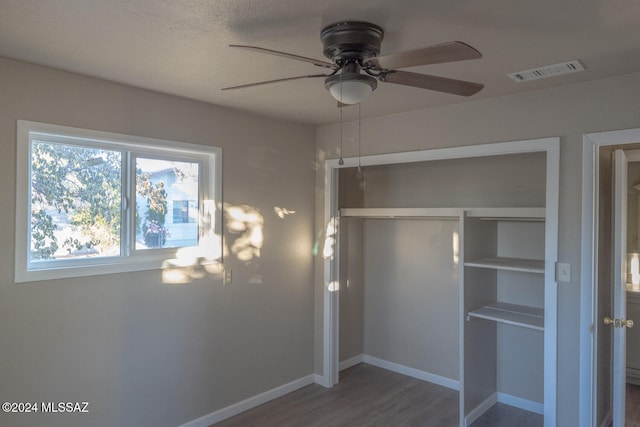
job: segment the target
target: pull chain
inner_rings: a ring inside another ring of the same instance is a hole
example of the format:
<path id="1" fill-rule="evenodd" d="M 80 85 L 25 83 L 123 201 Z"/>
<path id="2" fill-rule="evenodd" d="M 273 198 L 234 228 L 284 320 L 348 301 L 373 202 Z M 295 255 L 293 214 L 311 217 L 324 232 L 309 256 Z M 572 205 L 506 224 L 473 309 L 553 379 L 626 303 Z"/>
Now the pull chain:
<path id="1" fill-rule="evenodd" d="M 340 155 L 338 163 L 340 166 L 344 165 L 343 152 L 343 104 L 342 87 L 342 80 L 340 83 L 340 104 L 339 108 L 340 112 Z M 341 76 L 341 81 L 342 79 L 342 74 Z"/>
<path id="2" fill-rule="evenodd" d="M 358 103 L 358 172 L 362 172 L 361 163 L 361 105 L 362 104 Z"/>
<path id="3" fill-rule="evenodd" d="M 359 102 L 358 107 L 358 160 L 357 177 L 359 182 L 359 186 L 362 191 L 364 191 L 366 187 L 366 178 L 364 169 L 362 167 L 361 156 L 362 158 L 361 151 L 361 105 Z"/>

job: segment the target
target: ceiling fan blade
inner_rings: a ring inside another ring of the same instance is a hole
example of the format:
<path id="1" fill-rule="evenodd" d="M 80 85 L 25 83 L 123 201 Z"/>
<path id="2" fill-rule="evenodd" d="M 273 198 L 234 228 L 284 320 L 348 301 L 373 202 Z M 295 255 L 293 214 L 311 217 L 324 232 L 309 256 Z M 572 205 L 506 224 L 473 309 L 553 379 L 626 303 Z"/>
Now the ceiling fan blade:
<path id="1" fill-rule="evenodd" d="M 306 62 L 320 67 L 334 69 L 334 70 L 338 68 L 336 65 L 328 62 L 314 59 L 284 52 L 263 48 L 251 46 L 241 45 L 229 45 L 229 47 L 239 48 L 256 52 L 273 55 L 295 60 Z"/>
<path id="2" fill-rule="evenodd" d="M 263 85 L 271 84 L 281 82 L 308 78 L 327 77 L 330 75 L 320 74 L 314 75 L 308 75 L 292 77 L 278 79 L 272 80 L 253 83 L 235 86 L 223 88 L 220 90 L 230 90 L 246 88 Z"/>
<path id="3" fill-rule="evenodd" d="M 457 41 L 453 41 L 424 48 L 371 58 L 364 60 L 365 64 L 371 64 L 379 68 L 388 69 L 406 68 L 408 67 L 442 63 L 481 58 L 482 54 L 474 48 L 462 42 Z"/>
<path id="4" fill-rule="evenodd" d="M 470 96 L 480 91 L 485 86 L 482 84 L 459 80 L 436 76 L 402 71 L 396 71 L 394 70 L 379 76 L 380 81 L 409 86 L 436 91 L 463 96 Z"/>

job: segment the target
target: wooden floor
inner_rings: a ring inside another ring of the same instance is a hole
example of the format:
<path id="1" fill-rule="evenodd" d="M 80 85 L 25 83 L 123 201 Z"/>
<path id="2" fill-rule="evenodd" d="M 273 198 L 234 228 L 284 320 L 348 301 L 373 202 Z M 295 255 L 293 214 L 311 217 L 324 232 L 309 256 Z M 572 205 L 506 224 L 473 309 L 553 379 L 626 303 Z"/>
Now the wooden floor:
<path id="1" fill-rule="evenodd" d="M 330 389 L 313 384 L 216 424 L 215 427 L 283 427 L 287 426 L 324 427 L 356 426 L 360 427 L 403 426 L 452 427 L 459 426 L 459 400 L 457 391 L 365 364 L 360 364 L 341 372 L 339 384 Z M 471 427 L 535 427 L 543 426 L 543 416 L 498 404 L 473 423 Z"/>
<path id="2" fill-rule="evenodd" d="M 626 390 L 626 403 L 625 407 L 626 411 L 625 422 L 625 427 L 640 427 L 640 385 L 636 385 L 627 383 Z"/>

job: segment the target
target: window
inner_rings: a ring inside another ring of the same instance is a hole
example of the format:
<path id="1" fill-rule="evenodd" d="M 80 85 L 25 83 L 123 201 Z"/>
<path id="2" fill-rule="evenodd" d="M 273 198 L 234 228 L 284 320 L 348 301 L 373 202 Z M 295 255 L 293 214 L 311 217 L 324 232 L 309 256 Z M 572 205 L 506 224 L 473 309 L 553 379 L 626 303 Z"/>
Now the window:
<path id="1" fill-rule="evenodd" d="M 18 121 L 17 199 L 16 212 L 16 282 L 158 268 L 179 256 L 180 250 L 187 249 L 200 260 L 213 261 L 222 253 L 213 238 L 219 225 L 219 210 L 221 149 L 217 148 L 71 128 L 24 121 Z"/>

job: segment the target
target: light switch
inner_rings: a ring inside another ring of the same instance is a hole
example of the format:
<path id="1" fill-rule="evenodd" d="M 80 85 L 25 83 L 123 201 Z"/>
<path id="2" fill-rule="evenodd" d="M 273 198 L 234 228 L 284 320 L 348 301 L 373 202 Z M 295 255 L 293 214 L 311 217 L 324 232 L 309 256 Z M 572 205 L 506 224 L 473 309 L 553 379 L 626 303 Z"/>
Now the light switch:
<path id="1" fill-rule="evenodd" d="M 571 279 L 571 269 L 570 264 L 566 263 L 556 263 L 556 281 L 561 282 L 569 282 Z"/>
<path id="2" fill-rule="evenodd" d="M 223 273 L 223 284 L 226 285 L 230 285 L 232 282 L 232 270 L 230 269 L 225 269 Z"/>

